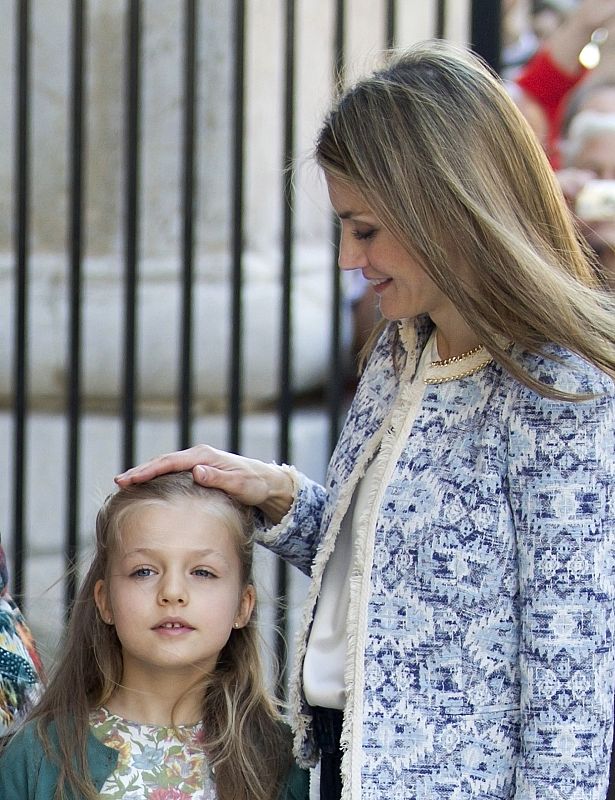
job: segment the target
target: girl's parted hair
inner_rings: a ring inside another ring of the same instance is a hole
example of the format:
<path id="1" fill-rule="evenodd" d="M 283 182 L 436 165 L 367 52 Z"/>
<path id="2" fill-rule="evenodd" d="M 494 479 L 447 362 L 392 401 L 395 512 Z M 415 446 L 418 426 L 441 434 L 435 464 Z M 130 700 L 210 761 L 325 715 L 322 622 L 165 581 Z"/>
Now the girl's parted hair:
<path id="1" fill-rule="evenodd" d="M 615 372 L 615 302 L 601 290 L 588 248 L 581 244 L 571 215 L 540 144 L 498 78 L 475 56 L 446 42 L 423 42 L 402 53 L 389 53 L 387 66 L 345 91 L 327 118 L 316 141 L 315 157 L 325 174 L 357 188 L 381 222 L 417 260 L 456 307 L 497 361 L 522 382 L 543 394 L 571 400 L 579 398 L 543 384 L 523 370 L 506 347 L 512 341 L 531 352 L 540 352 L 548 341 L 564 346 L 614 376 Z"/>
<path id="2" fill-rule="evenodd" d="M 108 580 L 110 559 L 127 515 L 137 513 L 140 504 L 173 502 L 183 497 L 198 500 L 209 513 L 219 515 L 220 521 L 233 535 L 241 566 L 241 581 L 244 588 L 252 583 L 253 540 L 251 510 L 241 505 L 220 490 L 204 488 L 195 483 L 190 472 L 162 475 L 145 483 L 124 488 L 109 496 L 97 515 L 95 553 L 72 609 L 62 654 L 42 699 L 28 718 L 37 721 L 37 728 L 48 756 L 57 760 L 60 770 L 60 778 L 55 797 L 59 800 L 70 790 L 77 796 L 93 800 L 99 797 L 89 777 L 86 754 L 90 712 L 108 701 L 123 677 L 121 645 L 113 627 L 102 622 L 94 601 L 94 588 L 98 580 Z M 207 761 L 214 770 L 218 800 L 275 800 L 291 763 L 290 741 L 283 728 L 280 715 L 264 683 L 256 619 L 254 612 L 247 626 L 233 630 L 219 657 L 214 673 L 202 678 L 202 713 Z M 53 747 L 49 733 L 51 723 L 55 726 L 60 751 Z"/>

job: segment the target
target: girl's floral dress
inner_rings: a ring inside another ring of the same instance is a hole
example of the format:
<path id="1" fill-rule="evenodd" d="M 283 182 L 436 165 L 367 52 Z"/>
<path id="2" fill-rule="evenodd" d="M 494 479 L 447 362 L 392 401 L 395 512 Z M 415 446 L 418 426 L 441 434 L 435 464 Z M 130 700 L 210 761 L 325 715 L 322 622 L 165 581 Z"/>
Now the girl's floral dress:
<path id="1" fill-rule="evenodd" d="M 119 757 L 115 771 L 107 778 L 100 793 L 100 800 L 216 800 L 215 785 L 203 751 L 203 723 L 192 726 L 169 727 L 131 722 L 111 713 L 104 707 L 91 713 L 91 725 L 93 734 L 105 745 L 119 751 Z"/>

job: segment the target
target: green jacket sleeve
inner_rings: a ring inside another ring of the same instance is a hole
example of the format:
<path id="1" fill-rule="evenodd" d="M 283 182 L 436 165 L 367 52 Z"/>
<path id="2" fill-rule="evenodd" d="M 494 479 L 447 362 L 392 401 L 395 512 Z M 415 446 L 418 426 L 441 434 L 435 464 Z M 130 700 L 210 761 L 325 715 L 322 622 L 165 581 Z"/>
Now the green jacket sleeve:
<path id="1" fill-rule="evenodd" d="M 0 757 L 0 799 L 7 800 L 11 798 L 19 798 L 19 800 L 35 800 L 37 788 L 37 780 L 43 758 L 43 751 L 35 731 L 34 725 L 30 722 L 9 739 L 8 743 L 4 745 Z"/>
<path id="2" fill-rule="evenodd" d="M 30 722 L 18 731 L 4 748 L 0 756 L 0 800 L 53 800 L 58 780 L 58 767 L 55 761 L 46 756 L 36 730 L 36 723 Z M 108 775 L 115 769 L 119 752 L 105 746 L 90 733 L 87 744 L 87 758 L 93 784 L 99 791 Z M 51 746 L 56 745 L 55 731 L 53 724 L 50 729 Z M 68 792 L 67 800 L 73 796 Z"/>
<path id="3" fill-rule="evenodd" d="M 308 800 L 309 796 L 309 771 L 301 768 L 297 766 L 294 762 L 289 772 L 286 783 L 279 797 L 279 800 Z"/>

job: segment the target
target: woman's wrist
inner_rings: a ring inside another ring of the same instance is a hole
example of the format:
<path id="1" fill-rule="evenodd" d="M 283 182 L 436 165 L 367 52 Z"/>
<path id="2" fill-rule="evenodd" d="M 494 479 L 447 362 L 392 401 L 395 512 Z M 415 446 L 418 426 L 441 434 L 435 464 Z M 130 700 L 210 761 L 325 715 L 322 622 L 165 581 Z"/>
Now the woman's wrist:
<path id="1" fill-rule="evenodd" d="M 274 524 L 278 524 L 289 511 L 295 499 L 297 484 L 294 475 L 294 470 L 286 465 L 268 464 L 271 469 L 271 473 L 267 480 L 268 495 L 264 502 L 258 506 L 265 516 Z"/>

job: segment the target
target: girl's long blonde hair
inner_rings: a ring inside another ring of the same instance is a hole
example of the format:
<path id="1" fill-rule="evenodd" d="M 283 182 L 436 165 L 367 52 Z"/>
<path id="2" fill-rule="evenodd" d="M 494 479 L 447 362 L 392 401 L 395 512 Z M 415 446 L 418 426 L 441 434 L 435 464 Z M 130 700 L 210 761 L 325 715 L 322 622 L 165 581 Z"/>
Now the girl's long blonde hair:
<path id="1" fill-rule="evenodd" d="M 316 141 L 315 158 L 326 175 L 345 182 L 362 193 L 374 214 L 425 269 L 500 364 L 522 382 L 545 395 L 572 400 L 580 398 L 544 384 L 524 370 L 506 346 L 510 341 L 535 354 L 551 341 L 568 349 L 615 377 L 615 301 L 602 290 L 587 247 L 583 246 L 552 170 L 537 139 L 497 78 L 476 56 L 442 41 L 423 42 L 402 53 L 389 53 L 387 66 L 345 91 L 327 118 Z"/>
<path id="2" fill-rule="evenodd" d="M 98 580 L 108 580 L 110 559 L 126 515 L 137 513 L 139 503 L 170 502 L 182 497 L 198 499 L 208 511 L 219 515 L 221 524 L 232 532 L 241 564 L 241 581 L 244 588 L 252 583 L 253 542 L 251 535 L 251 512 L 219 490 L 204 488 L 194 483 L 190 472 L 159 476 L 148 482 L 121 489 L 106 499 L 97 516 L 95 554 L 72 609 L 61 657 L 42 699 L 28 718 L 35 721 L 47 755 L 57 761 L 61 776 L 54 796 L 60 800 L 70 791 L 89 800 L 96 800 L 98 795 L 89 777 L 86 755 L 90 711 L 106 703 L 122 680 L 122 656 L 121 645 L 113 627 L 102 622 L 94 601 L 94 588 Z M 202 677 L 202 716 L 205 733 L 204 745 L 209 765 L 214 769 L 218 800 L 276 800 L 291 762 L 290 742 L 275 704 L 265 686 L 261 665 L 258 632 L 254 613 L 246 626 L 232 631 L 228 642 L 220 654 L 214 674 Z M 54 723 L 60 748 L 53 747 L 48 727 Z"/>

